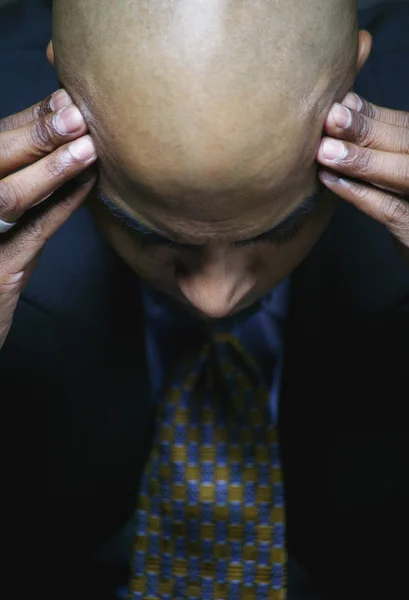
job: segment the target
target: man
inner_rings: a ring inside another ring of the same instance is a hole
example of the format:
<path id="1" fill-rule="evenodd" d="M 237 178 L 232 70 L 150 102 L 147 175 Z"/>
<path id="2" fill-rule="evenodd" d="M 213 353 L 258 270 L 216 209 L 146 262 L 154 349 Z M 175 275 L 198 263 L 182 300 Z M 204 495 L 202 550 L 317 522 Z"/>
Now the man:
<path id="1" fill-rule="evenodd" d="M 354 4 L 332 0 L 326 4 L 283 2 L 279 6 L 231 3 L 224 13 L 221 5 L 149 4 L 131 4 L 73 2 L 55 4 L 55 53 L 58 76 L 84 114 L 100 158 L 98 192 L 89 209 L 117 253 L 132 267 L 129 271 L 101 240 L 87 211 L 80 211 L 52 238 L 14 314 L 3 310 L 2 327 L 5 341 L 1 356 L 6 415 L 5 450 L 25 451 L 5 464 L 7 487 L 5 515 L 11 514 L 11 528 L 4 527 L 5 562 L 12 571 L 13 556 L 26 557 L 20 581 L 60 595 L 74 582 L 70 597 L 83 593 L 74 573 L 79 564 L 129 521 L 137 505 L 140 478 L 153 447 L 155 409 L 166 395 L 166 381 L 176 367 L 202 348 L 201 316 L 211 320 L 228 317 L 268 379 L 271 419 L 279 423 L 286 500 L 289 598 L 359 596 L 390 590 L 403 581 L 406 555 L 408 486 L 405 476 L 408 453 L 403 401 L 407 387 L 408 273 L 388 234 L 372 220 L 343 204 L 312 253 L 289 281 L 288 276 L 311 249 L 331 218 L 336 199 L 317 192 L 315 159 L 324 125 L 331 136 L 350 140 L 349 152 L 363 159 L 337 163 L 318 153 L 320 162 L 330 168 L 319 177 L 341 197 L 388 225 L 403 255 L 408 245 L 405 206 L 400 194 L 407 193 L 404 114 L 378 111 L 365 103 L 360 113 L 357 97 L 349 97 L 350 113 L 332 104 L 344 98 L 371 50 L 368 34 L 357 36 Z M 9 193 L 0 216 L 2 223 L 20 222 L 3 237 L 3 278 L 14 272 L 26 275 L 43 242 L 81 201 L 89 188 L 77 188 L 65 203 L 52 202 L 23 213 L 60 183 L 84 170 L 77 164 L 54 170 L 54 180 L 27 177 L 27 169 L 2 180 Z M 87 132 L 83 122 L 73 136 L 57 138 L 59 149 L 44 160 L 66 156 L 68 141 Z M 30 187 L 31 196 L 12 205 L 10 191 L 18 174 L 21 189 Z M 12 308 L 19 287 L 13 282 L 2 294 L 3 308 Z M 328 178 L 339 170 L 355 179 L 348 185 Z M 352 119 L 341 127 L 335 125 L 337 113 Z M 97 576 L 88 592 L 99 597 Z M 184 304 L 193 317 L 186 316 L 178 304 Z M 149 283 L 141 285 L 132 270 Z M 261 295 L 263 305 L 250 308 Z M 363 151 L 358 142 L 376 149 Z"/>

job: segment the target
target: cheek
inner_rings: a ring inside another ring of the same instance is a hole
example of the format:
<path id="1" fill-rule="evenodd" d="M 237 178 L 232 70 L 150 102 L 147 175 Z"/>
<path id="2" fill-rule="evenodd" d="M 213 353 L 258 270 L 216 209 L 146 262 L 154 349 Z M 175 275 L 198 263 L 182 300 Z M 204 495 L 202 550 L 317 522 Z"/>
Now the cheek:
<path id="1" fill-rule="evenodd" d="M 174 276 L 175 266 L 174 254 L 171 249 L 164 247 L 155 248 L 143 247 L 138 246 L 134 241 L 110 215 L 101 210 L 97 207 L 90 206 L 91 212 L 98 227 L 110 245 L 120 257 L 139 277 L 151 283 L 157 288 L 169 292 L 170 288 L 175 289 L 175 281 Z"/>
<path id="2" fill-rule="evenodd" d="M 121 256 L 134 272 L 142 279 L 150 283 L 160 290 L 169 292 L 175 289 L 175 257 L 173 252 L 165 247 L 156 249 L 142 248 L 135 245 L 124 233 L 121 243 Z"/>
<path id="3" fill-rule="evenodd" d="M 170 249 L 165 247 L 153 248 L 138 246 L 121 228 L 115 227 L 115 231 L 111 231 L 109 242 L 117 253 L 138 276 L 154 285 L 158 288 L 167 290 L 174 283 L 175 263 L 175 258 L 174 254 Z"/>

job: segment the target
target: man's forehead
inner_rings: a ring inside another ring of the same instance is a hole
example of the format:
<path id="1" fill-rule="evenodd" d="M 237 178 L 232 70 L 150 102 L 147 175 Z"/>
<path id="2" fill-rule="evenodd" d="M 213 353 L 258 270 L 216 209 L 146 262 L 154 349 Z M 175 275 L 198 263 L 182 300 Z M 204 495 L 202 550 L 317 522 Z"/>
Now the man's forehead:
<path id="1" fill-rule="evenodd" d="M 280 192 L 275 192 L 259 194 L 254 191 L 250 193 L 233 194 L 228 192 L 194 197 L 160 197 L 145 192 L 144 188 L 131 187 L 120 193 L 104 176 L 100 177 L 99 188 L 105 198 L 109 199 L 114 215 L 116 207 L 126 217 L 133 219 L 144 228 L 155 232 L 164 237 L 183 243 L 206 243 L 214 239 L 221 239 L 231 241 L 256 237 L 284 221 L 286 217 L 296 210 L 313 196 L 317 190 L 316 169 L 311 169 L 305 176 L 286 181 Z"/>
<path id="2" fill-rule="evenodd" d="M 274 188 L 278 191 L 288 177 L 293 178 L 298 172 L 311 167 L 320 138 L 325 117 L 319 119 L 314 115 L 304 118 L 288 114 L 285 119 L 278 120 L 276 124 L 265 124 L 265 128 L 252 126 L 248 121 L 240 133 L 232 127 L 215 133 L 213 124 L 208 130 L 205 126 L 189 131 L 181 124 L 170 133 L 164 124 L 163 131 L 152 129 L 140 123 L 130 123 L 128 128 L 96 122 L 92 127 L 96 132 L 98 153 L 104 170 L 112 180 L 122 179 L 128 186 L 143 187 L 159 197 L 186 198 L 190 201 L 194 197 L 205 197 L 222 193 L 236 196 L 269 192 Z"/>
<path id="3" fill-rule="evenodd" d="M 292 210 L 296 209 L 315 188 L 316 172 L 315 157 L 320 137 L 319 131 L 315 143 L 311 143 L 313 135 L 305 135 L 303 139 L 292 140 L 293 144 L 271 140 L 271 148 L 267 147 L 246 164 L 245 160 L 227 165 L 205 160 L 203 165 L 193 164 L 187 159 L 186 164 L 167 165 L 168 155 L 159 152 L 155 160 L 146 160 L 143 153 L 138 151 L 129 155 L 124 154 L 119 158 L 112 154 L 101 168 L 100 187 L 104 194 L 129 214 L 134 216 L 147 227 L 171 239 L 183 238 L 187 234 L 190 243 L 193 238 L 207 241 L 213 237 L 233 240 L 251 238 L 263 233 L 284 219 Z"/>
<path id="4" fill-rule="evenodd" d="M 141 107 L 142 101 L 135 96 L 119 109 L 118 99 L 108 109 L 107 98 L 102 95 L 100 103 L 94 98 L 92 115 L 89 124 L 100 158 L 102 190 L 115 202 L 163 232 L 169 227 L 173 233 L 178 226 L 201 234 L 205 229 L 227 232 L 257 220 L 268 225 L 275 222 L 288 211 L 297 206 L 313 188 L 316 171 L 315 160 L 326 115 L 332 103 L 334 93 L 322 89 L 323 83 L 318 82 L 310 98 L 305 98 L 297 104 L 272 101 L 272 107 L 256 107 L 246 116 L 238 111 L 239 117 L 215 110 L 200 114 L 200 107 L 190 107 L 188 113 L 173 110 L 170 121 L 165 119 L 163 112 Z"/>

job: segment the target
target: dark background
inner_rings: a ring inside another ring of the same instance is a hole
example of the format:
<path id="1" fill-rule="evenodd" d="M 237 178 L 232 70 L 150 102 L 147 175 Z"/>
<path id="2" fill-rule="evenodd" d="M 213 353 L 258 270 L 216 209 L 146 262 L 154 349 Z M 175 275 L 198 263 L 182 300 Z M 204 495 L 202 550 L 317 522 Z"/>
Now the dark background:
<path id="1" fill-rule="evenodd" d="M 0 117 L 16 112 L 40 100 L 56 89 L 57 83 L 54 71 L 48 64 L 45 57 L 46 46 L 51 36 L 51 18 L 50 3 L 46 0 L 14 0 L 0 10 Z M 374 48 L 372 56 L 357 80 L 356 90 L 375 103 L 395 109 L 409 110 L 409 0 L 398 2 L 391 0 L 362 0 L 363 5 L 373 5 L 360 12 L 361 26 L 368 29 L 374 36 Z M 96 584 L 99 580 L 99 575 L 93 575 L 89 563 L 80 586 L 70 600 L 79 600 L 83 598 L 105 600 L 103 592 L 108 593 L 107 582 L 110 576 L 115 584 L 123 575 L 117 576 L 115 561 L 119 561 L 123 539 L 118 538 L 118 546 L 111 545 L 111 554 L 105 553 L 105 563 L 110 561 L 111 571 L 104 565 L 95 566 L 95 571 L 103 574 L 103 591 L 97 593 Z M 2 531 L 3 552 L 7 555 L 9 551 L 7 540 L 14 539 L 14 547 L 21 543 L 14 533 L 22 529 L 15 520 L 10 525 L 11 533 Z M 29 580 L 43 558 L 31 554 L 28 561 L 24 563 L 25 581 Z M 67 565 L 61 557 L 54 557 L 57 563 L 61 562 L 59 569 L 47 562 L 50 579 L 49 586 L 53 592 L 52 574 L 54 568 L 57 577 L 62 571 L 67 576 Z M 22 576 L 21 572 L 22 566 L 18 560 L 9 561 L 5 563 L 11 571 L 15 562 L 15 573 L 8 573 L 8 579 L 13 579 L 18 584 Z M 32 479 L 23 483 L 32 493 L 40 485 L 37 474 L 33 473 Z M 90 582 L 89 586 L 96 595 L 86 594 L 87 578 Z M 124 568 L 124 581 L 127 576 L 127 564 Z M 42 598 L 49 597 L 44 588 Z M 68 578 L 73 579 L 75 575 L 70 571 Z M 62 598 L 62 591 L 58 589 L 58 597 Z M 56 527 L 61 526 L 57 519 Z M 25 510 L 32 508 L 25 506 Z"/>

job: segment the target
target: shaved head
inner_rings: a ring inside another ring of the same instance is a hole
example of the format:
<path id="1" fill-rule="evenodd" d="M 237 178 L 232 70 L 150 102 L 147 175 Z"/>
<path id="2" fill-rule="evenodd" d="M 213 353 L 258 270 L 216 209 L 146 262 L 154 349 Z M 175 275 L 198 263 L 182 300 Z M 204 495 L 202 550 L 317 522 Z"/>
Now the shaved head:
<path id="1" fill-rule="evenodd" d="M 356 0 L 55 0 L 53 38 L 58 76 L 86 117 L 99 154 L 101 174 L 100 185 L 116 203 L 155 231 L 176 241 L 205 244 L 212 240 L 233 241 L 257 235 L 278 223 L 312 191 L 316 182 L 315 158 L 325 119 L 333 102 L 341 99 L 352 87 L 355 79 L 358 49 Z"/>
<path id="2" fill-rule="evenodd" d="M 285 132 L 298 112 L 298 121 L 311 111 L 318 116 L 323 107 L 322 94 L 335 94 L 342 83 L 352 83 L 356 58 L 356 13 L 354 0 L 146 0 L 60 0 L 55 3 L 54 40 L 60 76 L 89 99 L 91 120 L 105 129 L 100 135 L 119 145 L 125 144 L 123 159 L 131 161 L 141 182 L 170 194 L 181 187 L 196 192 L 243 184 L 242 179 L 260 177 L 260 185 L 267 185 L 277 158 L 273 140 L 280 140 L 280 163 L 284 162 L 287 144 Z M 289 148 L 289 161 L 293 151 Z"/>

